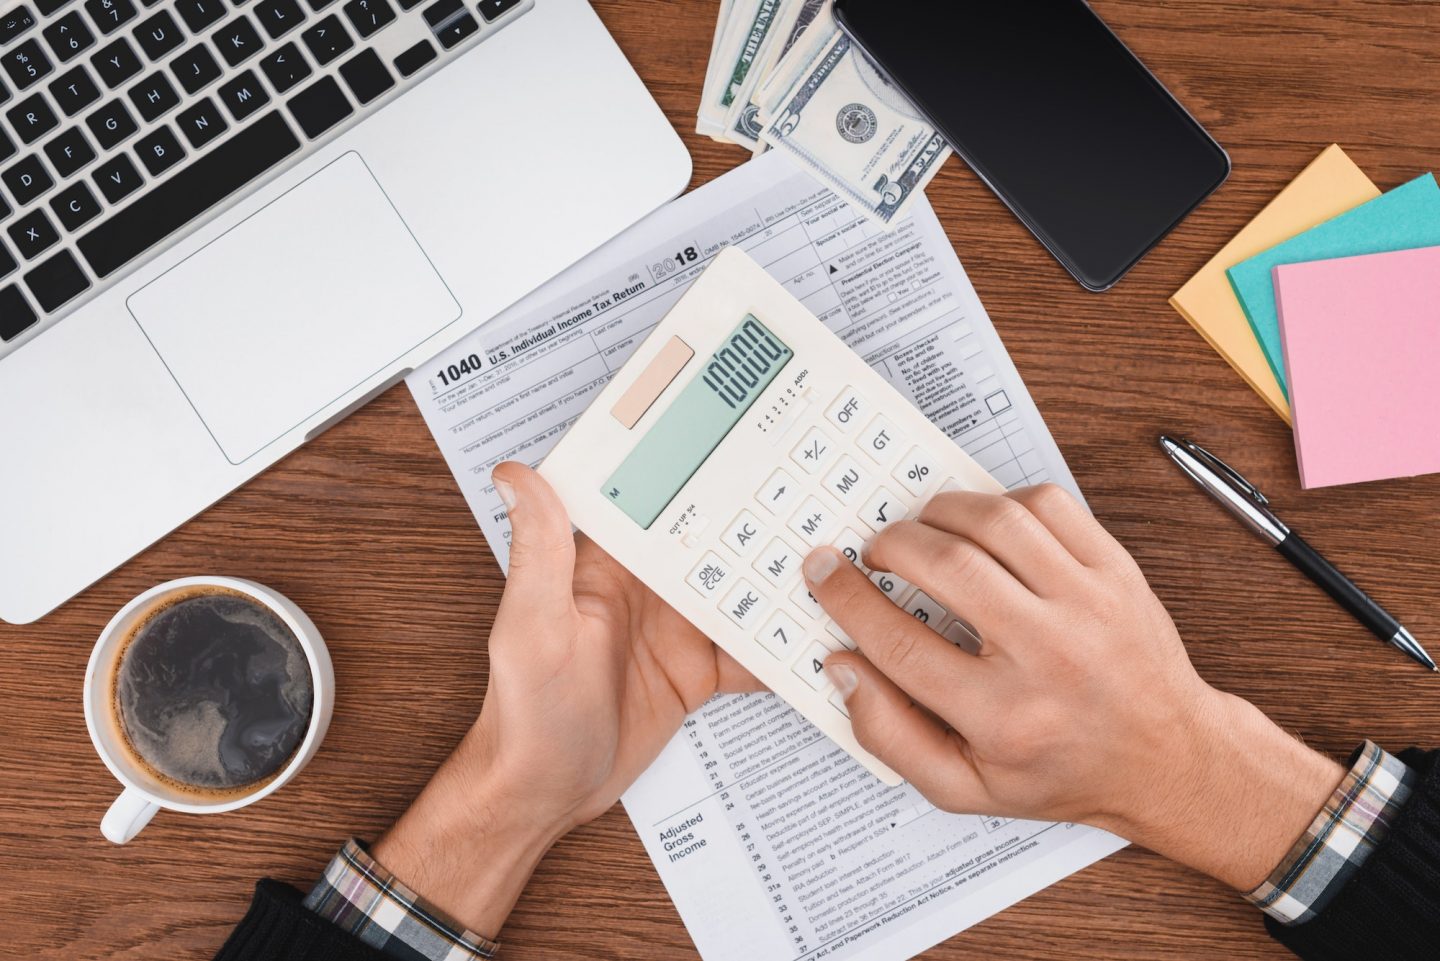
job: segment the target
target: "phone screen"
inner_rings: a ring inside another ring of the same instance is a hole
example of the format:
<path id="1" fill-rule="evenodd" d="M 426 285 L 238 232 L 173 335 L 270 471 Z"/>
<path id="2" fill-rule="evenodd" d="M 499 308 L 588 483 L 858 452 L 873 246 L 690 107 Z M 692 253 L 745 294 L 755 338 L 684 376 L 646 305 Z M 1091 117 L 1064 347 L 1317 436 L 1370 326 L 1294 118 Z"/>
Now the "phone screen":
<path id="1" fill-rule="evenodd" d="M 963 158 L 1084 286 L 1099 291 L 1112 285 L 1229 174 L 1228 156 L 1082 0 L 1052 0 L 1037 4 L 1000 0 L 975 3 L 937 3 L 932 0 L 836 0 L 835 12 L 845 30 L 940 131 Z"/>

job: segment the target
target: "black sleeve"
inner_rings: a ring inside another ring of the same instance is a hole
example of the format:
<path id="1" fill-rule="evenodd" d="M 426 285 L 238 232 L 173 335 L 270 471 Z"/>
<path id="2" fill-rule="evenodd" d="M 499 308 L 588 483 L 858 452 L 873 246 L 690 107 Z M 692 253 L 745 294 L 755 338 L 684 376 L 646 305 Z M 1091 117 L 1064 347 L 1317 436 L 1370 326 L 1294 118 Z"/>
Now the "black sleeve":
<path id="1" fill-rule="evenodd" d="M 1266 917 L 1269 934 L 1306 961 L 1355 961 L 1372 958 L 1390 961 L 1434 961 L 1440 957 L 1440 751 L 1424 752 L 1413 749 L 1399 753 L 1398 758 L 1420 775 L 1420 782 L 1396 819 L 1386 837 L 1318 917 L 1302 924 L 1288 927 Z"/>
<path id="2" fill-rule="evenodd" d="M 391 957 L 371 947 L 305 908 L 299 891 L 288 885 L 267 879 L 257 883 L 251 907 L 217 954 L 215 961 L 356 961 L 394 961 Z"/>

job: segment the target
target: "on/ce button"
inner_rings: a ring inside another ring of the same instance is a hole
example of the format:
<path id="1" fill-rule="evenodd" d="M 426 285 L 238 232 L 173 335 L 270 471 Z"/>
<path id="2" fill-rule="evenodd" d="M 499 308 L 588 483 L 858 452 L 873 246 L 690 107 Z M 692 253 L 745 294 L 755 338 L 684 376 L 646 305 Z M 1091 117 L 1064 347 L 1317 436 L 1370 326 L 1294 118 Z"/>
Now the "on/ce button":
<path id="1" fill-rule="evenodd" d="M 862 396 L 852 388 L 847 387 L 825 413 L 827 418 L 844 433 L 854 428 L 863 414 L 868 408 L 868 404 Z"/>

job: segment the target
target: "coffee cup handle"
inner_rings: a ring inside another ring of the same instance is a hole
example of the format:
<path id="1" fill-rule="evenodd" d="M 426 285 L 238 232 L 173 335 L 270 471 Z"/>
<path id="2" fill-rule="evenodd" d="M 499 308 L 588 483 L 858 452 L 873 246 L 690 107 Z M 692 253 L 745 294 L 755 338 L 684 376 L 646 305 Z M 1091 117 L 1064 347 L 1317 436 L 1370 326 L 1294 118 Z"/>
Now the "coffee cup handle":
<path id="1" fill-rule="evenodd" d="M 101 831 L 108 840 L 116 844 L 125 844 L 134 838 L 150 821 L 159 810 L 159 806 L 132 788 L 127 787 L 112 804 L 102 819 Z"/>

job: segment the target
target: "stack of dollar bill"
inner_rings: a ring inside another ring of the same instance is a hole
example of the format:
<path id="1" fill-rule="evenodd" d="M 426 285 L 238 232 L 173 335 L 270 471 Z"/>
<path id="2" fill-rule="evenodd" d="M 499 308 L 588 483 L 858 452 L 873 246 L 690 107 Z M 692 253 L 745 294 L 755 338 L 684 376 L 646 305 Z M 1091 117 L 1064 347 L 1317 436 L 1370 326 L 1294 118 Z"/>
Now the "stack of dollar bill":
<path id="1" fill-rule="evenodd" d="M 733 142 L 758 153 L 773 148 L 784 152 L 877 222 L 887 226 L 902 218 L 912 202 L 951 154 L 947 142 L 838 27 L 830 0 L 722 0 L 696 130 L 720 142 Z"/>

